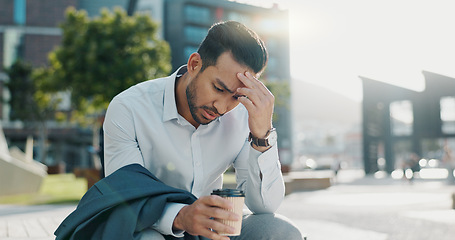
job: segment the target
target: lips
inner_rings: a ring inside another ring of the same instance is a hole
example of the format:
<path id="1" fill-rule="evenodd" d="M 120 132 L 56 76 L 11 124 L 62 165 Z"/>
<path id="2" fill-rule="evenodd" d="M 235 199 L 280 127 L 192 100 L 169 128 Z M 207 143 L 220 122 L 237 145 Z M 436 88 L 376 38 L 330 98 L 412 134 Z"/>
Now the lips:
<path id="1" fill-rule="evenodd" d="M 213 120 L 217 118 L 217 115 L 210 111 L 206 109 L 202 109 L 203 111 L 202 113 L 205 118 L 209 120 Z"/>

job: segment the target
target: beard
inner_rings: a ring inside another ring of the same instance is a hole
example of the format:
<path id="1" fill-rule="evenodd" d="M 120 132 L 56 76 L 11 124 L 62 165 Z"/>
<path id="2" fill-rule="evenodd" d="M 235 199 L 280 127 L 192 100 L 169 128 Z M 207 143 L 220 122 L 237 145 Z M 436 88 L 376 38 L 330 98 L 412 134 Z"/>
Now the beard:
<path id="1" fill-rule="evenodd" d="M 200 109 L 207 110 L 219 116 L 222 116 L 222 114 L 219 114 L 216 108 L 207 106 L 197 106 L 196 104 L 197 98 L 196 83 L 198 79 L 198 74 L 195 79 L 193 79 L 187 87 L 186 90 L 186 94 L 187 100 L 189 107 L 189 109 L 193 119 L 199 124 L 204 125 L 206 125 L 213 121 L 204 117 L 202 114 L 198 114 L 198 110 Z"/>

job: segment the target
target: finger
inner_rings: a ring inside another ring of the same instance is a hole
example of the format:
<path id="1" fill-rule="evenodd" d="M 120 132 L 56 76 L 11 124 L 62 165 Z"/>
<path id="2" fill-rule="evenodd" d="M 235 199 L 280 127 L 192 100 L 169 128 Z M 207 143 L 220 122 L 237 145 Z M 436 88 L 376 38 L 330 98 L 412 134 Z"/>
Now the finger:
<path id="1" fill-rule="evenodd" d="M 253 89 L 258 89 L 263 93 L 266 95 L 271 94 L 271 93 L 264 83 L 260 81 L 254 76 L 249 72 L 247 72 L 244 74 L 239 73 L 244 76 L 243 81 L 240 79 L 245 85 L 246 86 Z"/>
<path id="2" fill-rule="evenodd" d="M 223 236 L 218 234 L 218 233 L 208 230 L 210 232 L 206 234 L 208 235 L 206 235 L 200 234 L 203 236 L 209 239 L 216 240 L 229 240 L 231 239 L 227 236 Z"/>
<path id="3" fill-rule="evenodd" d="M 210 196 L 202 197 L 202 201 L 206 201 L 207 203 L 210 207 L 206 208 L 205 211 L 205 215 L 215 218 L 220 219 L 236 221 L 241 219 L 241 216 L 238 215 L 231 211 L 230 211 L 233 207 L 233 203 L 230 201 L 219 196 L 213 195 Z"/>
<path id="4" fill-rule="evenodd" d="M 225 209 L 214 207 L 212 207 L 208 212 L 207 214 L 211 217 L 222 220 L 227 220 L 236 221 L 240 220 L 241 217 L 237 214 L 231 211 Z"/>
<path id="5" fill-rule="evenodd" d="M 221 220 L 214 219 L 216 220 L 212 220 L 212 222 L 210 226 L 210 230 L 211 229 L 217 233 L 231 233 L 231 234 L 235 233 L 235 228 L 231 226 L 225 224 L 221 222 L 219 221 Z"/>
<path id="6" fill-rule="evenodd" d="M 261 93 L 257 93 L 257 91 L 246 88 L 240 88 L 236 90 L 236 94 L 240 96 L 246 96 L 246 98 L 238 98 L 239 101 L 250 111 L 254 110 L 252 107 L 254 106 L 258 108 L 257 110 L 262 112 L 263 110 L 272 109 L 273 112 L 273 108 L 274 102 L 275 100 L 273 94 L 265 95 Z M 250 103 L 248 102 L 249 100 L 252 104 L 251 106 L 247 105 L 244 105 Z"/>
<path id="7" fill-rule="evenodd" d="M 200 235 L 209 239 L 218 240 L 218 239 L 223 240 L 229 240 L 229 237 L 219 235 L 218 233 L 211 230 L 207 228 L 208 229 L 204 229 L 197 235 Z"/>
<path id="8" fill-rule="evenodd" d="M 205 196 L 200 198 L 199 201 L 200 201 L 209 206 L 213 207 L 217 207 L 227 209 L 232 209 L 233 207 L 233 203 L 228 200 L 216 195 L 212 195 L 208 196 Z"/>
<path id="9" fill-rule="evenodd" d="M 210 239 L 226 239 L 226 237 L 219 235 L 218 232 L 230 233 L 234 233 L 235 229 L 232 227 L 224 224 L 218 220 L 212 219 L 206 219 L 202 222 L 201 222 L 199 226 L 196 235 L 201 235 Z"/>
<path id="10" fill-rule="evenodd" d="M 234 230 L 229 228 L 230 226 L 225 225 L 215 220 L 214 219 L 204 215 L 197 215 L 199 216 L 194 216 L 190 219 L 190 223 L 187 228 L 184 228 L 186 232 L 187 232 L 192 235 L 201 235 L 211 239 L 222 239 L 220 235 L 215 232 L 212 232 L 211 229 L 214 229 L 218 231 L 228 232 L 232 232 Z"/>
<path id="11" fill-rule="evenodd" d="M 238 101 L 245 106 L 245 107 L 249 113 L 253 111 L 255 106 L 254 105 L 250 99 L 249 101 L 249 98 L 245 96 L 242 96 L 238 98 Z"/>
<path id="12" fill-rule="evenodd" d="M 254 77 L 253 76 L 253 81 L 256 85 L 258 90 L 262 91 L 263 94 L 267 96 L 272 95 L 274 95 L 271 92 L 263 82 Z"/>
<path id="13" fill-rule="evenodd" d="M 245 96 L 249 100 L 255 105 L 259 104 L 267 97 L 262 93 L 258 92 L 258 90 L 255 90 L 247 88 L 239 88 L 236 90 L 236 94 L 240 96 Z"/>
<path id="14" fill-rule="evenodd" d="M 252 78 L 252 75 L 247 72 L 245 73 L 237 73 L 237 76 L 240 81 L 248 88 L 253 88 L 251 89 L 257 88 L 257 86 L 254 80 L 255 79 L 249 79 Z"/>
<path id="15" fill-rule="evenodd" d="M 202 215 L 206 217 L 206 219 L 214 218 L 226 220 L 230 220 L 235 221 L 240 220 L 241 216 L 239 216 L 230 210 L 233 206 L 232 202 L 229 201 L 218 196 L 208 196 L 200 198 L 198 201 L 199 204 L 195 205 L 194 213 L 197 217 L 197 214 Z"/>

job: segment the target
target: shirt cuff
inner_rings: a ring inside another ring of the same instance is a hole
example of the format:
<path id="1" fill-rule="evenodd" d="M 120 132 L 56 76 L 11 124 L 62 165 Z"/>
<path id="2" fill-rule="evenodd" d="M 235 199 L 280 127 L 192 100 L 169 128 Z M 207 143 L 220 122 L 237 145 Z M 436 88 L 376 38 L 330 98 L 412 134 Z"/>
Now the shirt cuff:
<path id="1" fill-rule="evenodd" d="M 279 159 L 278 153 L 278 149 L 277 144 L 275 144 L 269 149 L 264 152 L 257 151 L 257 150 L 252 147 L 251 146 L 250 153 L 250 157 L 254 159 L 257 159 L 257 163 L 259 168 L 262 172 L 269 170 L 267 169 L 272 169 L 277 167 L 277 163 L 279 168 L 280 168 L 278 159 Z"/>
<path id="2" fill-rule="evenodd" d="M 153 224 L 152 228 L 165 235 L 172 235 L 172 236 L 180 238 L 180 237 L 184 237 L 184 231 L 173 231 L 172 226 L 173 228 L 173 223 L 175 218 L 181 209 L 185 206 L 187 206 L 185 204 L 175 203 L 167 203 L 163 211 L 162 215 L 155 224 Z"/>

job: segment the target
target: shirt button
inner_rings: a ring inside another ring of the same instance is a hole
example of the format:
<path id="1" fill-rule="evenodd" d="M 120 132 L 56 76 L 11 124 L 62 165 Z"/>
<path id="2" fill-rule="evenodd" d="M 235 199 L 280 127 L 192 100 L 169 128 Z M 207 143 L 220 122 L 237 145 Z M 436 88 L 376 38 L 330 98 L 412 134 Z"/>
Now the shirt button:
<path id="1" fill-rule="evenodd" d="M 196 164 L 196 166 L 199 166 L 197 167 L 201 166 L 201 162 L 199 161 L 197 161 Z"/>

